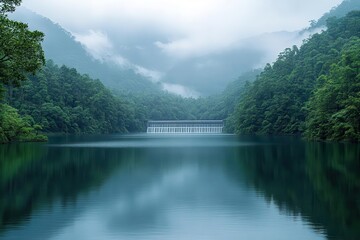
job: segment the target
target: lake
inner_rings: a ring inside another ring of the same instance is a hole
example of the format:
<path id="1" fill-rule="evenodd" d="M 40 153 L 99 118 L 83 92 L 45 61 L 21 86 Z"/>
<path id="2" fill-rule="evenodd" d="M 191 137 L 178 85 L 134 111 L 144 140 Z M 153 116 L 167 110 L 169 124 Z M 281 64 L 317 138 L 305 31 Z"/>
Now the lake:
<path id="1" fill-rule="evenodd" d="M 202 135 L 162 136 L 140 135 L 72 136 L 51 137 L 48 143 L 29 143 L 5 145 L 0 146 L 0 239 L 41 239 L 62 240 L 75 239 L 98 240 L 127 239 L 131 240 L 144 239 L 178 240 L 189 239 L 199 240 L 228 239 L 260 240 L 267 239 L 281 240 L 296 239 L 360 239 L 360 148 L 359 144 L 339 143 L 323 143 L 307 142 L 295 137 L 242 137 L 230 135 Z"/>

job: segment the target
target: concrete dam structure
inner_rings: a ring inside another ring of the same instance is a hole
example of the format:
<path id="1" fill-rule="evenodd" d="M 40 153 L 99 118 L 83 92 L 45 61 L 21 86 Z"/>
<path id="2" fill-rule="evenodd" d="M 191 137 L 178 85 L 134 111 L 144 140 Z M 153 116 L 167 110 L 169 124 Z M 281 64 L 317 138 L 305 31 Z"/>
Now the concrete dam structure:
<path id="1" fill-rule="evenodd" d="M 223 131 L 224 124 L 223 120 L 166 120 L 164 121 L 148 121 L 147 126 L 147 133 L 152 134 L 221 134 Z"/>

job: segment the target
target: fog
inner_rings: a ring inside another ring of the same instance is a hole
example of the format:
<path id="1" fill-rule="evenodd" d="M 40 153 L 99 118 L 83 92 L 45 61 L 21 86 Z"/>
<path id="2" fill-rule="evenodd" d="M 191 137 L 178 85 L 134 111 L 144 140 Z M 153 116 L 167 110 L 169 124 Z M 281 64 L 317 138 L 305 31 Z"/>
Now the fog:
<path id="1" fill-rule="evenodd" d="M 23 6 L 44 16 L 59 24 L 76 37 L 93 57 L 102 61 L 115 62 L 120 65 L 129 67 L 153 81 L 160 81 L 167 90 L 184 95 L 206 95 L 215 93 L 224 88 L 227 83 L 236 79 L 240 74 L 253 68 L 258 68 L 276 59 L 277 54 L 285 48 L 300 43 L 310 33 L 298 35 L 298 32 L 307 27 L 310 20 L 317 19 L 332 8 L 341 2 L 341 0 L 298 1 L 280 0 L 271 1 L 261 0 L 230 0 L 226 1 L 214 0 L 181 1 L 171 0 L 135 0 L 71 1 L 67 0 L 57 1 L 23 0 Z"/>

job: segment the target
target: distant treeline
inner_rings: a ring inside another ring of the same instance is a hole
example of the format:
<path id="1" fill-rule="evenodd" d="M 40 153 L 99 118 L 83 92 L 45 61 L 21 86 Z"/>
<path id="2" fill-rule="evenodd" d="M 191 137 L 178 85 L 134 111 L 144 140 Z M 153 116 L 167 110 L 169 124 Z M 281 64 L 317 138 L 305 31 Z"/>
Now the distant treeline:
<path id="1" fill-rule="evenodd" d="M 5 98 L 7 104 L 16 109 L 23 116 L 27 116 L 32 122 L 40 125 L 43 132 L 52 133 L 113 133 L 140 132 L 145 130 L 146 122 L 149 119 L 159 120 L 160 119 L 197 119 L 197 107 L 195 99 L 186 99 L 176 95 L 160 91 L 154 91 L 153 93 L 135 94 L 130 94 L 126 95 L 113 93 L 109 90 L 98 80 L 91 79 L 89 76 L 79 74 L 76 69 L 63 66 L 59 67 L 49 60 L 43 68 L 34 75 L 30 75 L 27 81 L 23 82 L 20 88 L 8 87 Z"/>
<path id="2" fill-rule="evenodd" d="M 12 132 L 6 130 L 7 141 L 31 140 L 31 138 L 17 137 L 25 134 L 20 134 L 25 126 L 36 128 L 36 132 L 51 133 L 61 133 L 78 134 L 142 132 L 146 130 L 146 121 L 150 119 L 154 120 L 207 119 L 226 119 L 234 110 L 246 81 L 252 81 L 260 71 L 254 71 L 244 75 L 229 85 L 223 93 L 218 95 L 199 99 L 185 98 L 169 93 L 157 90 L 152 93 L 120 94 L 111 92 L 98 80 L 92 79 L 88 76 L 79 74 L 76 69 L 63 66 L 59 67 L 50 60 L 34 75 L 29 75 L 28 80 L 23 82 L 20 88 L 8 87 L 4 96 L 6 104 L 2 105 L 1 115 L 8 126 L 3 126 L 3 130 L 12 127 Z M 10 112 L 17 117 L 19 124 L 14 126 L 15 121 L 10 116 Z M 4 137 L 2 142 L 6 142 Z"/>

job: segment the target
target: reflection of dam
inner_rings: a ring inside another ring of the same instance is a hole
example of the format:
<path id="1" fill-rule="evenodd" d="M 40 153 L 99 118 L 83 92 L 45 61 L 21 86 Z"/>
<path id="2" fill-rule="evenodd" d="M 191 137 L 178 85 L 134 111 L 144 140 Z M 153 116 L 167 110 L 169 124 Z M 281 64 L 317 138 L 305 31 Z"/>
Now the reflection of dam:
<path id="1" fill-rule="evenodd" d="M 167 121 L 148 121 L 147 128 L 147 133 L 166 134 L 217 134 L 222 133 L 224 125 L 223 120 L 169 120 Z"/>

